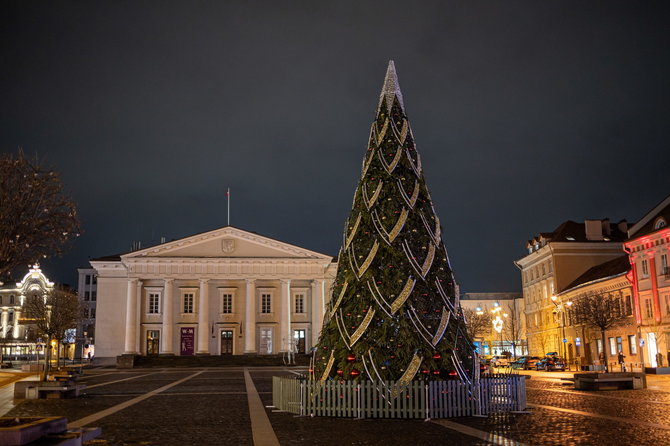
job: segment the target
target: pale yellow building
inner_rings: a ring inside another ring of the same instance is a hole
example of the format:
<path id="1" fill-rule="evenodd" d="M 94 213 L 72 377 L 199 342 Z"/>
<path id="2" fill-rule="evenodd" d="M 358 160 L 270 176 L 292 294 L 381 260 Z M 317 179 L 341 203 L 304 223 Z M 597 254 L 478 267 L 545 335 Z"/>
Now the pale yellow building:
<path id="1" fill-rule="evenodd" d="M 582 223 L 567 220 L 551 232 L 541 233 L 526 243 L 528 254 L 515 262 L 521 273 L 524 308 L 529 354 L 540 356 L 552 351 L 563 352 L 562 331 L 554 318 L 558 307 L 551 297 L 568 289 L 574 281 L 592 267 L 621 256 L 628 226 L 626 220 L 614 225 L 607 219 L 602 220 L 587 220 Z"/>

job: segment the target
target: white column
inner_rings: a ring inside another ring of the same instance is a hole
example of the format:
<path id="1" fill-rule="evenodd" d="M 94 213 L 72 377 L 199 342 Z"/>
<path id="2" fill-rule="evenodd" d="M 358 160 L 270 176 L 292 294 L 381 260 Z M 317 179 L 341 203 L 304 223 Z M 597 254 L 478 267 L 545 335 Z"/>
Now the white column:
<path id="1" fill-rule="evenodd" d="M 324 314 L 324 310 L 322 296 L 322 291 L 323 285 L 322 281 L 317 279 L 312 281 L 311 310 L 311 320 L 312 342 L 312 347 L 317 344 L 322 325 Z"/>
<path id="2" fill-rule="evenodd" d="M 2 331 L 1 333 L 3 338 L 7 338 L 8 318 L 8 309 L 3 307 L 2 311 L 1 322 Z"/>
<path id="3" fill-rule="evenodd" d="M 255 279 L 246 279 L 245 316 L 245 324 L 244 328 L 245 336 L 245 344 L 244 353 L 257 353 L 256 342 L 256 300 Z"/>
<path id="4" fill-rule="evenodd" d="M 205 355 L 209 354 L 209 300 L 208 283 L 209 279 L 200 279 L 199 301 L 198 316 L 198 341 L 196 354 L 201 354 Z"/>
<path id="5" fill-rule="evenodd" d="M 280 311 L 280 339 L 281 345 L 280 351 L 292 351 L 291 318 L 291 307 L 290 279 L 281 279 L 281 289 L 280 304 L 278 307 L 278 311 Z"/>
<path id="6" fill-rule="evenodd" d="M 125 354 L 136 354 L 137 352 L 136 343 L 137 331 L 137 305 L 138 301 L 137 296 L 137 291 L 138 279 L 129 279 L 127 289 L 126 327 L 125 332 Z"/>
<path id="7" fill-rule="evenodd" d="M 162 304 L 163 310 L 161 341 L 161 354 L 174 354 L 173 347 L 173 328 L 174 324 L 173 305 L 173 295 L 174 279 L 167 278 L 164 282 L 163 300 Z"/>
<path id="8" fill-rule="evenodd" d="M 20 335 L 20 330 L 19 319 L 21 316 L 21 311 L 20 307 L 14 310 L 14 320 L 13 335 L 14 339 L 18 339 Z"/>

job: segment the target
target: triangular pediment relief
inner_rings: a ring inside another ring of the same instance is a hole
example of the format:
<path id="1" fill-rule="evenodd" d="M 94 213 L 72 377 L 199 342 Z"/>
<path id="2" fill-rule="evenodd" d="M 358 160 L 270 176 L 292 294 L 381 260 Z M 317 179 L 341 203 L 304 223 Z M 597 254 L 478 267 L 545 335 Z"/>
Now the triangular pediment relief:
<path id="1" fill-rule="evenodd" d="M 236 228 L 228 226 L 223 228 L 172 241 L 167 243 L 129 253 L 122 256 L 124 260 L 140 259 L 148 257 L 157 258 L 287 258 L 319 259 L 331 261 L 332 257 Z"/>

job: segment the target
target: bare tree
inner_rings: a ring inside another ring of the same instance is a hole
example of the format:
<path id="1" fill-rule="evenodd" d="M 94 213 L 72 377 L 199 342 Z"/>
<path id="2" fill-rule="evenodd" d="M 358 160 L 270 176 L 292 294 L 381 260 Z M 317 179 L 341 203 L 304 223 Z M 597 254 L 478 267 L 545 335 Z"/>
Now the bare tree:
<path id="1" fill-rule="evenodd" d="M 79 222 L 74 202 L 64 195 L 59 175 L 55 171 L 42 167 L 37 158 L 28 159 L 20 149 L 18 155 L 4 154 L 0 155 L 0 278 L 4 277 L 17 266 L 29 264 L 52 255 L 60 255 L 69 240 L 78 235 L 79 229 Z"/>
<path id="2" fill-rule="evenodd" d="M 26 316 L 31 319 L 30 323 L 34 325 L 38 334 L 46 339 L 44 381 L 47 377 L 51 360 L 51 340 L 57 341 L 57 347 L 65 339 L 68 330 L 75 329 L 83 317 L 83 309 L 77 296 L 73 291 L 61 287 L 57 287 L 45 296 L 30 296 L 26 301 L 25 306 Z"/>
<path id="3" fill-rule="evenodd" d="M 517 316 L 519 315 L 516 310 L 512 306 L 507 306 L 509 317 L 505 318 L 503 330 L 506 335 L 509 336 L 510 342 L 512 346 L 512 353 L 516 359 L 516 345 L 521 336 L 521 329 L 522 329 L 520 321 Z"/>
<path id="4" fill-rule="evenodd" d="M 608 293 L 600 292 L 581 294 L 574 302 L 571 308 L 575 319 L 578 324 L 583 324 L 587 327 L 595 328 L 600 330 L 601 339 L 604 353 L 606 347 L 606 330 L 625 323 L 627 319 L 626 313 L 622 307 L 620 299 Z M 606 373 L 608 369 L 607 361 L 604 361 Z"/>
<path id="5" fill-rule="evenodd" d="M 550 336 L 545 332 L 547 331 L 542 331 L 537 333 L 535 337 L 540 345 L 541 349 L 541 351 L 540 356 L 544 356 L 547 352 L 547 346 L 549 342 Z"/>
<path id="6" fill-rule="evenodd" d="M 474 341 L 478 337 L 482 337 L 489 333 L 491 328 L 491 315 L 487 312 L 477 312 L 471 309 L 466 308 L 462 308 L 462 312 L 465 319 L 467 333 L 470 339 Z"/>

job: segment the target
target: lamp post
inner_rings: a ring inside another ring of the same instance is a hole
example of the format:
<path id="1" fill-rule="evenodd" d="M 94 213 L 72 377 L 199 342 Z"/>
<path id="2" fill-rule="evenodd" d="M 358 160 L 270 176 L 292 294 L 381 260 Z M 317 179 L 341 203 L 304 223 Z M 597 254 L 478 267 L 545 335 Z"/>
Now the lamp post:
<path id="1" fill-rule="evenodd" d="M 501 312 L 502 308 L 500 306 L 498 302 L 494 302 L 494 308 L 490 311 L 496 316 L 492 320 L 494 330 L 498 332 L 500 336 L 500 353 L 502 356 L 503 348 L 503 328 L 504 322 L 503 318 L 508 318 L 508 313 L 503 313 L 501 319 Z"/>
<path id="2" fill-rule="evenodd" d="M 552 295 L 551 300 L 555 307 L 555 311 L 561 314 L 562 341 L 563 345 L 563 351 L 564 355 L 563 356 L 569 370 L 569 364 L 566 362 L 568 361 L 567 356 L 566 346 L 565 327 L 565 315 L 566 305 L 568 308 L 572 305 L 571 301 L 556 303 L 557 299 L 558 299 L 556 295 Z"/>

